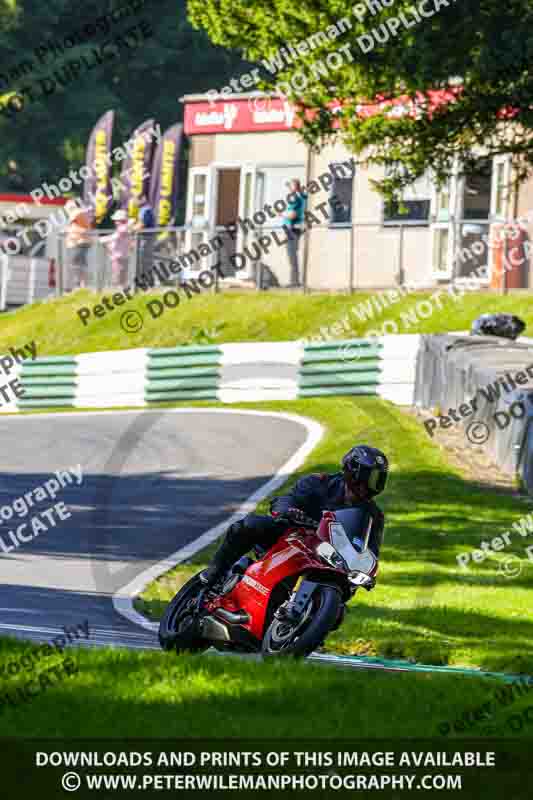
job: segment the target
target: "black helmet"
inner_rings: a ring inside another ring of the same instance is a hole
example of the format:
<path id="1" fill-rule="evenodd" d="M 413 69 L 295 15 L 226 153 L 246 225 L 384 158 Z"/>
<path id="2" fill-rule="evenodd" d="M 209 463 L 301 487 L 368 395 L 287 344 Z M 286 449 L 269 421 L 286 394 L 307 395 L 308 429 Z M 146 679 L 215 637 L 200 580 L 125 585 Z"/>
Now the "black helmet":
<path id="1" fill-rule="evenodd" d="M 382 492 L 386 484 L 388 473 L 388 460 L 382 451 L 366 445 L 356 445 L 342 458 L 342 466 L 345 478 L 349 483 L 362 484 L 367 487 L 370 496 L 374 496 Z"/>

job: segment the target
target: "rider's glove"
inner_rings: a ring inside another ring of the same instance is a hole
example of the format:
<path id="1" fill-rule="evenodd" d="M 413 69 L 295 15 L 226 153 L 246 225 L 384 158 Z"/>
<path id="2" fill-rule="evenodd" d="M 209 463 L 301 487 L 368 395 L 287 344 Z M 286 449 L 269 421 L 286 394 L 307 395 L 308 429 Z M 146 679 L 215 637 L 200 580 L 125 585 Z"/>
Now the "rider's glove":
<path id="1" fill-rule="evenodd" d="M 300 509 L 293 507 L 279 515 L 290 522 L 299 525 L 316 528 L 318 523 L 310 517 L 303 511 Z"/>

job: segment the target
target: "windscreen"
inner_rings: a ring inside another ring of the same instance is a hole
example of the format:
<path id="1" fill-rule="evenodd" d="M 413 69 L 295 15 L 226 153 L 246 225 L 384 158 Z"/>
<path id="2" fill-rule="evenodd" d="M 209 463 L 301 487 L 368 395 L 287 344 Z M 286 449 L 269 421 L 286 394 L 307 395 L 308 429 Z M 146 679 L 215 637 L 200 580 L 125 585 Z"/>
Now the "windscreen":
<path id="1" fill-rule="evenodd" d="M 352 508 L 335 512 L 336 522 L 330 523 L 331 544 L 344 559 L 349 569 L 354 570 L 360 568 L 361 553 L 370 516 L 368 512 L 361 509 Z"/>
<path id="2" fill-rule="evenodd" d="M 371 516 L 367 510 L 359 508 L 347 508 L 349 509 L 336 510 L 335 514 L 337 521 L 341 523 L 350 541 L 353 542 L 354 539 L 364 541 L 368 524 Z"/>

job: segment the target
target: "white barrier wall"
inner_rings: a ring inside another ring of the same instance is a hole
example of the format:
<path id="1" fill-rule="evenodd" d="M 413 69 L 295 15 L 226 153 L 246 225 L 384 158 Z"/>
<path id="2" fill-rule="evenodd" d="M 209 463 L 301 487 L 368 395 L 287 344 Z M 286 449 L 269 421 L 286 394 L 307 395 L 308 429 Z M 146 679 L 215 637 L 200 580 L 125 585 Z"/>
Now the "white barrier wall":
<path id="1" fill-rule="evenodd" d="M 46 357 L 24 362 L 20 370 L 20 378 L 25 394 L 15 405 L 0 407 L 1 411 L 37 408 L 85 408 L 142 407 L 155 402 L 174 402 L 198 399 L 217 400 L 223 403 L 276 400 L 292 400 L 302 397 L 333 395 L 374 395 L 383 397 L 398 405 L 411 405 L 413 401 L 416 362 L 419 340 L 417 335 L 399 335 L 365 340 L 331 341 L 308 344 L 302 341 L 241 343 L 213 346 L 126 350 L 57 357 Z"/>

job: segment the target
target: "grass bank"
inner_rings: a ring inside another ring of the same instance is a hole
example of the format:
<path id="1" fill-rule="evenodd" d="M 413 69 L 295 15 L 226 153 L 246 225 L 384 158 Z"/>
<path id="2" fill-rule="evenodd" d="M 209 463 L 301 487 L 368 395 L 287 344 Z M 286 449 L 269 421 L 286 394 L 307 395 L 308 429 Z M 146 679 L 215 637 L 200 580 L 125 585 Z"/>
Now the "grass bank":
<path id="1" fill-rule="evenodd" d="M 301 475 L 310 471 L 337 471 L 341 455 L 356 441 L 366 441 L 385 450 L 391 460 L 391 477 L 386 491 L 379 499 L 386 516 L 386 532 L 377 587 L 371 593 L 359 592 L 351 603 L 343 627 L 329 638 L 325 648 L 331 652 L 413 659 L 425 663 L 473 666 L 493 671 L 533 673 L 533 624 L 530 613 L 533 602 L 533 565 L 523 554 L 530 541 L 515 534 L 510 547 L 467 570 L 458 567 L 455 556 L 506 530 L 531 507 L 532 501 L 478 487 L 448 463 L 441 451 L 433 444 L 418 421 L 378 398 L 318 398 L 285 403 L 269 403 L 245 406 L 299 413 L 320 421 L 328 432 L 301 470 L 293 475 L 281 493 Z M 158 620 L 166 603 L 188 577 L 206 565 L 214 545 L 151 584 L 135 602 L 140 611 Z M 510 580 L 498 567 L 511 553 L 521 557 L 522 574 Z M 268 504 L 264 501 L 258 509 L 266 512 Z"/>
<path id="2" fill-rule="evenodd" d="M 406 296 L 381 312 L 372 303 L 370 293 L 360 293 L 335 295 L 315 294 L 306 296 L 287 292 L 193 294 L 189 300 L 180 292 L 181 300 L 176 308 L 167 310 L 158 318 L 153 320 L 146 308 L 147 303 L 162 296 L 161 292 L 140 294 L 99 318 L 92 317 L 85 327 L 76 312 L 84 306 L 93 307 L 102 297 L 83 289 L 52 301 L 42 302 L 0 315 L 0 353 L 12 346 L 19 347 L 32 340 L 36 342 L 39 355 L 62 355 L 144 347 L 167 347 L 182 344 L 192 344 L 263 341 L 288 341 L 320 335 L 321 328 L 329 338 L 338 339 L 362 336 L 371 329 L 380 331 L 384 320 L 396 321 L 399 333 L 432 333 L 468 329 L 474 318 L 487 311 L 506 311 L 519 315 L 533 328 L 533 309 L 527 295 L 500 296 L 483 293 L 466 294 L 462 300 L 454 300 L 444 291 L 440 308 L 434 302 L 432 315 L 427 318 L 427 306 L 422 309 L 423 316 L 405 321 L 401 316 L 430 295 L 418 293 Z M 142 315 L 144 325 L 138 333 L 125 333 L 120 324 L 121 314 L 132 309 Z M 105 293 L 109 298 L 113 294 L 111 290 Z"/>
<path id="3" fill-rule="evenodd" d="M 467 711 L 492 700 L 501 687 L 499 681 L 446 675 L 370 673 L 319 667 L 308 663 L 266 663 L 215 656 L 179 656 L 156 651 L 83 648 L 67 651 L 77 670 L 71 676 L 51 680 L 31 701 L 14 705 L 6 697 L 17 699 L 17 691 L 32 681 L 32 692 L 49 665 L 40 660 L 37 673 L 25 671 L 3 680 L 0 710 L 0 735 L 12 737 L 118 738 L 131 739 L 198 737 L 246 739 L 270 734 L 279 739 L 304 738 L 321 739 L 357 737 L 422 738 L 439 736 L 451 723 L 451 736 L 463 735 L 461 731 L 453 732 L 454 722 Z M 517 699 L 509 710 L 500 710 L 494 718 L 494 736 L 527 735 L 527 730 L 515 733 L 507 721 L 509 713 L 517 714 L 527 701 L 527 697 Z M 0 667 L 18 662 L 30 647 L 14 640 L 0 639 Z M 487 728 L 479 722 L 463 734 L 487 737 Z M 317 729 L 316 702 L 320 702 L 320 724 Z"/>

